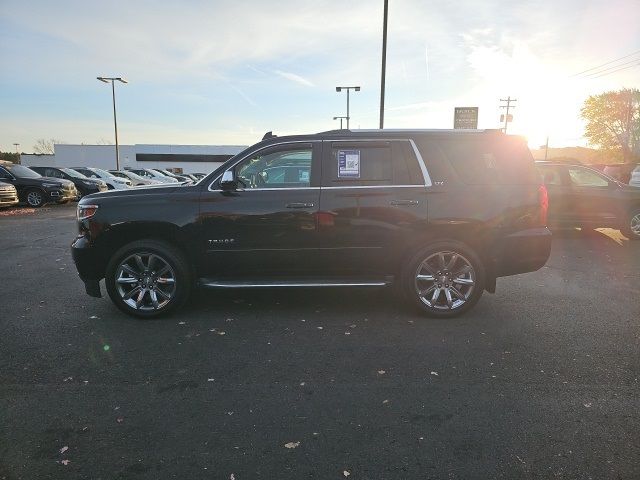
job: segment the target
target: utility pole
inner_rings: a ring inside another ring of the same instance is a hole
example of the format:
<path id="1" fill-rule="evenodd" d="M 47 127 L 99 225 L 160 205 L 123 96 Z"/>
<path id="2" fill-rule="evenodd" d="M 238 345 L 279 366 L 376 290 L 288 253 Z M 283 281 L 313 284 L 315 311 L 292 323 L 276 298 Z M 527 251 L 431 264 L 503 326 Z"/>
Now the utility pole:
<path id="1" fill-rule="evenodd" d="M 515 108 L 515 105 L 511 106 L 513 105 L 510 104 L 517 101 L 517 99 L 512 99 L 509 95 L 507 99 L 500 99 L 500 102 L 506 102 L 506 105 L 500 105 L 500 108 L 506 108 L 506 113 L 504 116 L 504 126 L 503 130 L 506 135 L 507 132 L 507 127 L 509 120 L 510 122 L 509 116 L 509 112 L 510 108 Z"/>
<path id="2" fill-rule="evenodd" d="M 548 154 L 549 142 L 549 136 L 547 136 L 546 139 L 545 151 L 545 155 L 544 160 L 547 161 Z"/>
<path id="3" fill-rule="evenodd" d="M 384 0 L 383 30 L 382 60 L 381 77 L 380 111 L 379 128 L 383 130 L 384 122 L 384 112 L 385 90 L 386 66 L 387 35 L 388 15 L 388 0 Z"/>

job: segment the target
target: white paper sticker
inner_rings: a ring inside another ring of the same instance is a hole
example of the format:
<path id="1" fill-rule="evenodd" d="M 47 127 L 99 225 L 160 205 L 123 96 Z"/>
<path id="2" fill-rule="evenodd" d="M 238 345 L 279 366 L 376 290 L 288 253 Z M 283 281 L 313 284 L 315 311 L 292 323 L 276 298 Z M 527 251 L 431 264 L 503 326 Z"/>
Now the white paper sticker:
<path id="1" fill-rule="evenodd" d="M 340 150 L 337 152 L 338 166 L 338 178 L 360 178 L 360 150 Z"/>

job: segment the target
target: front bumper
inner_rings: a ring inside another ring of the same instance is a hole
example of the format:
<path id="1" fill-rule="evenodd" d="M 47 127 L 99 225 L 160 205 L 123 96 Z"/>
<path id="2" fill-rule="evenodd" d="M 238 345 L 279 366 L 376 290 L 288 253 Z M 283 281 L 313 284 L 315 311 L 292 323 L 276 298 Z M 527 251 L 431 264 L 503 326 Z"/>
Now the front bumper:
<path id="1" fill-rule="evenodd" d="M 552 235 L 547 227 L 539 227 L 520 231 L 507 235 L 493 245 L 492 254 L 495 277 L 505 276 L 536 271 L 544 266 L 550 256 L 552 240 Z"/>
<path id="2" fill-rule="evenodd" d="M 49 189 L 45 190 L 47 197 L 47 202 L 56 202 L 61 203 L 78 199 L 78 192 L 75 186 L 70 188 L 68 187 L 61 189 Z"/>
<path id="3" fill-rule="evenodd" d="M 87 238 L 83 236 L 79 236 L 74 241 L 71 246 L 72 257 L 76 266 L 80 279 L 84 282 L 86 293 L 91 296 L 101 298 L 101 294 L 99 282 L 103 275 L 101 269 L 97 267 L 102 264 L 102 260 L 99 256 L 95 248 L 91 246 Z"/>
<path id="4" fill-rule="evenodd" d="M 17 193 L 15 189 L 0 190 L 0 207 L 6 207 L 15 205 L 19 203 L 19 199 Z"/>

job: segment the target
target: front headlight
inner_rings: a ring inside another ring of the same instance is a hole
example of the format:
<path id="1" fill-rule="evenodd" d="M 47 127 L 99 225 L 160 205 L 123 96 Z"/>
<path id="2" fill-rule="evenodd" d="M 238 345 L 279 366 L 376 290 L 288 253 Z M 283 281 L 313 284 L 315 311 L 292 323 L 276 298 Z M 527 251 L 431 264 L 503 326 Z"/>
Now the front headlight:
<path id="1" fill-rule="evenodd" d="M 86 219 L 94 216 L 98 209 L 98 205 L 80 205 L 80 203 L 77 207 L 77 217 L 78 221 Z"/>
<path id="2" fill-rule="evenodd" d="M 57 183 L 42 183 L 42 186 L 46 188 L 62 188 L 62 185 L 61 185 Z"/>

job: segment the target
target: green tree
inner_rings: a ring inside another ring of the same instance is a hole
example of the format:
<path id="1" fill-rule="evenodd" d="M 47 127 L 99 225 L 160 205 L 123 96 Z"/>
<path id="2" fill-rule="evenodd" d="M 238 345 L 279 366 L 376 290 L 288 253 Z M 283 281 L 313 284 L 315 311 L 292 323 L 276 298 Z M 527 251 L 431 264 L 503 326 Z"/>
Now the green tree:
<path id="1" fill-rule="evenodd" d="M 621 156 L 624 162 L 630 162 L 640 159 L 640 89 L 623 89 L 618 91 L 612 91 L 588 97 L 581 111 L 581 116 L 586 122 L 585 135 L 590 144 Z"/>
<path id="2" fill-rule="evenodd" d="M 0 160 L 4 160 L 9 161 L 13 163 L 20 163 L 20 156 L 18 153 L 14 152 L 0 152 Z"/>

